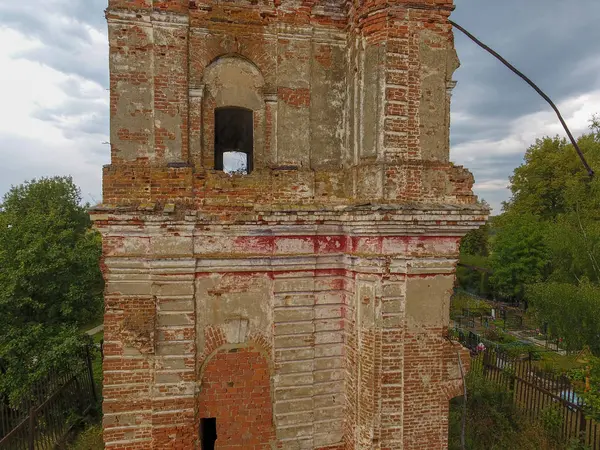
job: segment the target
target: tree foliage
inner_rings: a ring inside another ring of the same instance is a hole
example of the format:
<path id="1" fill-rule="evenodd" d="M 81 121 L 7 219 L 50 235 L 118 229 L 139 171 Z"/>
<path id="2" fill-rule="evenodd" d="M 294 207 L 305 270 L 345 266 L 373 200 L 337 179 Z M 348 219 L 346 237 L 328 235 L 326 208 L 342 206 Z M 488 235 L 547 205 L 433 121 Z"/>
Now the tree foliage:
<path id="1" fill-rule="evenodd" d="M 570 371 L 569 376 L 574 383 L 579 386 L 578 392 L 583 401 L 588 417 L 592 417 L 595 421 L 600 421 L 600 358 L 596 357 L 589 357 L 587 362 L 583 368 L 574 369 Z"/>
<path id="2" fill-rule="evenodd" d="M 544 224 L 535 216 L 529 214 L 511 215 L 499 222 L 494 244 L 494 250 L 491 256 L 491 266 L 493 273 L 491 280 L 497 292 L 505 297 L 513 297 L 519 300 L 523 298 L 524 290 L 524 285 L 543 281 L 548 270 L 549 258 L 547 247 L 544 241 Z"/>
<path id="3" fill-rule="evenodd" d="M 462 239 L 460 249 L 461 256 L 466 255 L 482 256 L 485 257 L 489 255 L 489 225 L 485 225 L 477 229 L 469 231 Z"/>
<path id="4" fill-rule="evenodd" d="M 462 239 L 460 246 L 460 264 L 457 268 L 457 281 L 459 286 L 468 291 L 478 295 L 487 296 L 489 292 L 489 277 L 487 271 L 489 267 L 488 254 L 489 256 L 489 242 L 490 228 L 487 224 L 477 229 L 469 231 Z"/>
<path id="5" fill-rule="evenodd" d="M 550 219 L 565 211 L 566 206 L 563 194 L 566 188 L 569 173 L 577 173 L 580 163 L 576 160 L 572 146 L 563 139 L 547 137 L 539 140 L 526 151 L 524 164 L 515 169 L 514 174 L 510 177 L 512 197 L 510 201 L 504 205 L 504 209 L 518 214 L 527 213 L 546 219 Z"/>
<path id="6" fill-rule="evenodd" d="M 101 243 L 98 234 L 91 230 L 89 217 L 81 202 L 80 192 L 70 178 L 55 177 L 35 180 L 13 188 L 6 194 L 0 207 L 0 357 L 3 372 L 0 376 L 0 393 L 8 394 L 15 403 L 26 391 L 28 386 L 52 366 L 61 367 L 84 341 L 77 328 L 101 314 L 103 281 L 99 266 Z"/>
<path id="7" fill-rule="evenodd" d="M 594 354 L 600 355 L 600 287 L 587 282 L 577 285 L 563 283 L 547 282 L 527 286 L 527 297 L 531 308 L 540 323 L 547 324 L 549 333 L 555 337 L 561 337 L 568 350 L 578 350 L 587 345 Z"/>
<path id="8" fill-rule="evenodd" d="M 600 354 L 599 322 L 590 318 L 600 311 L 598 300 L 600 277 L 600 179 L 588 176 L 572 145 L 556 137 L 540 139 L 526 151 L 524 163 L 514 171 L 510 187 L 512 194 L 510 201 L 504 204 L 504 213 L 494 221 L 494 237 L 491 244 L 492 283 L 495 290 L 519 299 L 524 298 L 533 306 L 540 325 L 547 324 L 555 335 L 568 341 L 568 345 L 574 349 L 588 344 L 596 354 Z M 578 143 L 590 165 L 598 172 L 600 165 L 600 119 L 592 118 L 590 133 L 579 137 Z"/>
<path id="9" fill-rule="evenodd" d="M 510 203 L 506 205 L 508 213 L 513 215 L 532 214 L 538 217 L 540 221 L 546 224 L 544 241 L 549 251 L 552 270 L 549 276 L 552 281 L 575 283 L 579 283 L 586 279 L 596 283 L 600 282 L 600 182 L 597 177 L 590 179 L 571 145 L 562 140 L 546 138 L 530 148 L 526 156 L 526 163 L 515 170 L 511 188 L 513 195 Z M 578 143 L 591 166 L 598 169 L 600 161 L 600 135 L 597 125 L 592 122 L 592 132 L 579 138 Z"/>

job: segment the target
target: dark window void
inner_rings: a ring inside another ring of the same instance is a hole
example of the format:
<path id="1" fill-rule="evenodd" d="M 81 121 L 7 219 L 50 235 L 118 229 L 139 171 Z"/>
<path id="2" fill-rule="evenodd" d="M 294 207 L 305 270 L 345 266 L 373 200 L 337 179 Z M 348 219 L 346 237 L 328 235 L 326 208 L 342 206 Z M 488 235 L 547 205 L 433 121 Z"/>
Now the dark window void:
<path id="1" fill-rule="evenodd" d="M 253 111 L 241 108 L 226 107 L 215 109 L 215 170 L 222 170 L 232 173 L 251 173 L 253 166 Z"/>
<path id="2" fill-rule="evenodd" d="M 200 428 L 201 450 L 215 450 L 215 442 L 217 439 L 216 418 L 203 418 L 200 422 Z"/>

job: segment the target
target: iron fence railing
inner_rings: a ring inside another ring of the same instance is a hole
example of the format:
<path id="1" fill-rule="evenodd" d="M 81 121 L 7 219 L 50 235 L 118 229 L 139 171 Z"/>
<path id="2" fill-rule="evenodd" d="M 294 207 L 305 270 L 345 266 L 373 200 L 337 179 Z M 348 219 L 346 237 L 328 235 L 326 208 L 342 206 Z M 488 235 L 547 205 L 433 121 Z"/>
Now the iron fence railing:
<path id="1" fill-rule="evenodd" d="M 80 364 L 74 366 L 65 371 L 49 373 L 43 380 L 35 384 L 32 388 L 32 394 L 29 399 L 17 407 L 13 407 L 6 401 L 0 403 L 0 450 L 47 450 L 54 449 L 65 437 L 77 420 L 88 413 L 98 400 L 94 381 L 90 354 L 88 350 Z"/>
<path id="2" fill-rule="evenodd" d="M 464 345 L 472 350 L 471 371 L 482 373 L 485 379 L 498 385 L 510 392 L 516 406 L 532 419 L 541 419 L 546 411 L 551 407 L 560 419 L 560 437 L 566 441 L 577 439 L 593 450 L 600 450 L 600 422 L 596 419 L 600 411 L 592 411 L 578 393 L 577 387 L 566 375 L 543 372 L 530 357 L 521 357 L 508 354 L 492 342 L 484 340 L 477 334 L 460 330 L 453 335 Z M 477 352 L 477 345 L 484 342 L 485 350 Z"/>

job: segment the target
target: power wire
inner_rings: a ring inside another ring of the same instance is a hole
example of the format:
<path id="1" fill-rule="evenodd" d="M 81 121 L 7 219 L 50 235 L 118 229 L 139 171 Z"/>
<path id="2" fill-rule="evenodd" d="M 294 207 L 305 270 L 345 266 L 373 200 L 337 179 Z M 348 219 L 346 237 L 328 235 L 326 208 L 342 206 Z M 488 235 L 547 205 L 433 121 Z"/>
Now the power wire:
<path id="1" fill-rule="evenodd" d="M 594 171 L 589 165 L 566 123 L 557 107 L 551 99 L 531 80 L 490 47 L 485 44 L 465 29 L 451 20 L 449 20 L 450 24 L 460 31 L 464 34 L 479 46 L 491 54 L 513 72 L 528 84 L 552 107 L 563 127 L 590 177 L 594 177 Z"/>

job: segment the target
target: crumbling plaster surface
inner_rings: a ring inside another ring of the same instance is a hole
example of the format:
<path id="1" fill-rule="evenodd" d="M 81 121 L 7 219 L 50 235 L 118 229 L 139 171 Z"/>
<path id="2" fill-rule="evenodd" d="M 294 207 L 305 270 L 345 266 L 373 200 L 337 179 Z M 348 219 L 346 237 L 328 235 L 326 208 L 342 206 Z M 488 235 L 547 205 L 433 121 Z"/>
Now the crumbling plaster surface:
<path id="1" fill-rule="evenodd" d="M 450 115 L 450 96 L 452 83 L 452 75 L 459 65 L 455 49 L 437 35 L 425 29 L 420 36 L 420 48 L 423 70 L 422 87 L 423 95 L 419 114 L 421 125 L 421 145 L 423 149 L 423 159 L 448 162 L 449 154 L 448 155 L 450 127 L 449 119 Z"/>
<path id="2" fill-rule="evenodd" d="M 224 10 L 215 8 L 208 10 L 198 9 L 191 18 L 167 13 L 137 16 L 114 9 L 109 14 L 114 105 L 112 116 L 113 166 L 105 170 L 105 198 L 109 201 L 160 200 L 170 183 L 153 188 L 152 177 L 165 167 L 159 161 L 190 164 L 189 170 L 204 176 L 193 178 L 194 192 L 204 191 L 204 197 L 182 195 L 180 200 L 198 204 L 220 192 L 206 188 L 205 180 L 221 178 L 212 170 L 212 110 L 218 106 L 251 106 L 256 115 L 256 171 L 284 167 L 304 171 L 326 171 L 347 180 L 343 192 L 328 196 L 345 204 L 368 199 L 383 201 L 416 201 L 426 194 L 435 202 L 475 202 L 467 190 L 458 194 L 452 187 L 458 169 L 448 165 L 449 86 L 456 59 L 444 27 L 423 27 L 423 18 L 407 16 L 395 21 L 407 23 L 407 37 L 396 37 L 384 41 L 342 33 L 338 28 L 315 23 L 310 26 L 276 22 L 231 28 L 207 21 L 205 15 L 220 17 Z M 124 196 L 111 186 L 110 176 L 118 177 L 123 170 L 140 172 L 139 163 L 127 168 L 118 161 L 159 164 L 150 173 L 137 176 L 130 192 L 140 192 L 135 196 Z M 264 191 L 295 191 L 295 186 L 276 183 L 269 172 L 256 176 L 251 195 L 244 198 L 241 203 L 256 203 L 266 198 Z M 419 63 L 405 66 L 401 55 L 407 51 Z M 257 72 L 247 79 L 241 76 L 245 62 Z M 311 185 L 318 176 L 308 174 L 303 176 Z M 134 22 L 136 27 L 124 27 L 127 20 Z M 421 80 L 418 85 L 412 81 L 417 73 Z M 254 77 L 263 78 L 261 82 L 248 81 Z M 138 105 L 135 112 L 129 112 L 132 105 Z M 224 65 L 218 74 L 212 71 Z M 189 65 L 190 72 L 180 72 Z M 318 191 L 309 185 L 311 194 Z M 174 178 L 166 173 L 161 178 Z"/>
<path id="3" fill-rule="evenodd" d="M 226 433 L 228 444 L 242 448 L 345 450 L 368 449 L 442 449 L 446 447 L 448 400 L 461 391 L 458 357 L 468 360 L 463 351 L 444 338 L 460 236 L 484 223 L 487 212 L 472 193 L 473 177 L 467 170 L 448 162 L 451 76 L 458 65 L 448 18 L 452 8 L 451 0 L 325 1 L 110 0 L 108 11 L 111 75 L 111 164 L 104 168 L 104 203 L 93 212 L 94 223 L 103 234 L 103 270 L 106 280 L 104 437 L 107 449 L 198 448 L 198 420 L 210 413 L 222 424 L 251 409 L 260 433 Z M 248 176 L 231 176 L 214 170 L 214 107 L 240 106 L 254 111 L 254 171 Z M 237 400 L 225 402 L 229 388 Z M 261 398 L 251 405 L 252 394 Z"/>
<path id="4" fill-rule="evenodd" d="M 260 95 L 265 83 L 262 74 L 254 64 L 242 58 L 231 56 L 225 56 L 217 60 L 213 63 L 204 71 L 203 82 L 206 86 L 206 94 L 214 98 L 216 108 L 233 105 L 253 110 L 259 110 L 264 108 L 264 100 Z"/>
<path id="5" fill-rule="evenodd" d="M 199 352 L 205 353 L 204 331 L 207 327 L 216 326 L 227 326 L 234 320 L 243 320 L 248 330 L 246 334 L 254 331 L 267 334 L 273 325 L 273 310 L 271 302 L 272 280 L 266 275 L 245 276 L 244 273 L 220 273 L 216 271 L 197 276 L 195 288 L 196 310 L 201 312 L 196 319 L 197 331 L 197 346 Z"/>
<path id="6" fill-rule="evenodd" d="M 162 409 L 177 411 L 172 424 L 193 431 L 195 412 L 203 408 L 201 377 L 205 366 L 219 349 L 259 349 L 270 364 L 274 438 L 285 448 L 319 448 L 342 441 L 349 442 L 347 448 L 376 448 L 375 441 L 395 449 L 405 439 L 419 436 L 419 428 L 404 422 L 405 408 L 414 400 L 410 409 L 441 407 L 458 387 L 455 352 L 440 336 L 448 322 L 447 311 L 460 235 L 485 220 L 476 207 L 425 211 L 407 208 L 403 211 L 374 207 L 333 210 L 282 211 L 258 209 L 243 221 L 221 221 L 218 216 L 169 214 L 159 218 L 152 212 L 128 211 L 96 213 L 95 222 L 105 236 L 107 277 L 107 378 L 113 381 L 118 372 L 110 369 L 125 360 L 139 367 L 136 393 L 150 395 L 149 416 L 140 423 L 154 434 L 155 443 L 162 430 L 151 418 Z M 112 381 L 108 384 L 105 418 L 108 438 L 136 418 L 111 406 L 120 401 Z M 142 332 L 136 340 L 129 337 L 141 332 L 121 315 L 143 312 L 156 331 L 149 348 Z M 398 386 L 409 385 L 421 390 L 404 392 Z M 433 416 L 431 427 L 440 425 Z"/>

